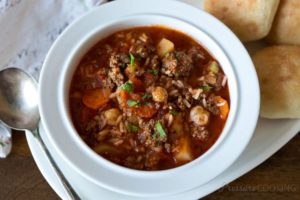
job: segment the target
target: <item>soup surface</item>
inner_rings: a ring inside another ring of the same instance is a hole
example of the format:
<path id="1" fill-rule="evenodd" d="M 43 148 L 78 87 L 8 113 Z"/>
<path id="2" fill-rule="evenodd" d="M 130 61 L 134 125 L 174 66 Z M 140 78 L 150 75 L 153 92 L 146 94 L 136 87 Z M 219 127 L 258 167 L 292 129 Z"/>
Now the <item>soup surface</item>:
<path id="1" fill-rule="evenodd" d="M 152 26 L 148 27 L 138 27 L 117 32 L 98 42 L 82 59 L 74 75 L 71 85 L 69 99 L 70 111 L 74 125 L 82 138 L 94 151 L 103 157 L 117 164 L 130 168 L 142 170 L 162 170 L 177 167 L 193 160 L 205 153 L 216 141 L 220 135 L 227 119 L 230 102 L 227 80 L 219 64 L 203 47 L 190 37 L 180 32 L 160 26 Z"/>

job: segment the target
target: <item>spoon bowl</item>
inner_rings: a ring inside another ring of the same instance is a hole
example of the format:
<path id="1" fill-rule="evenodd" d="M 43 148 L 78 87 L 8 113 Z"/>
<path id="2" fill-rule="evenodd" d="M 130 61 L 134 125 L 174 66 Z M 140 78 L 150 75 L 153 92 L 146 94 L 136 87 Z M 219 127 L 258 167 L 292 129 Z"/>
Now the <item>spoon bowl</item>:
<path id="1" fill-rule="evenodd" d="M 38 87 L 36 81 L 29 75 L 21 70 L 17 68 L 9 68 L 0 72 L 0 119 L 4 122 L 9 126 L 15 129 L 20 130 L 35 130 L 38 125 L 40 119 L 39 115 L 38 104 Z"/>

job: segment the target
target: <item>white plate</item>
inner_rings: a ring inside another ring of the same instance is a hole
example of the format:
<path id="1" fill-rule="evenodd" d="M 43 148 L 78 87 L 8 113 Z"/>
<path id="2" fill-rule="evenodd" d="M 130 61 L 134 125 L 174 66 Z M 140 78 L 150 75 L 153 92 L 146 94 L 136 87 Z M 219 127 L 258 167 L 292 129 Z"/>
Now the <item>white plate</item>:
<path id="1" fill-rule="evenodd" d="M 260 120 L 258 127 L 255 132 L 255 135 L 247 149 L 235 164 L 230 167 L 230 168 L 210 182 L 195 189 L 173 196 L 167 197 L 170 199 L 195 199 L 206 195 L 212 192 L 242 175 L 252 169 L 270 156 L 279 149 L 295 135 L 300 128 L 300 122 L 297 120 L 275 120 L 277 121 Z M 45 133 L 42 130 L 42 136 L 61 169 L 65 172 L 67 177 L 79 193 L 86 199 L 98 199 L 100 194 L 103 199 L 135 199 L 132 197 L 125 197 L 115 193 L 110 192 L 93 184 L 78 174 L 59 157 L 57 153 L 51 145 L 48 140 Z M 54 189 L 62 198 L 65 197 L 62 188 L 54 178 L 55 177 L 49 167 L 47 162 L 41 153 L 33 138 L 27 134 L 28 143 L 39 168 L 47 180 Z M 202 3 L 198 1 L 199 5 Z M 165 196 L 163 199 L 167 199 Z"/>
<path id="2" fill-rule="evenodd" d="M 208 183 L 190 191 L 171 197 L 165 197 L 161 199 L 196 199 L 207 195 L 245 174 L 263 162 L 277 151 L 296 135 L 300 128 L 300 120 L 272 120 L 260 119 L 253 138 L 245 151 L 242 155 L 233 165 L 220 175 Z M 59 157 L 57 152 L 51 146 L 47 137 L 43 130 L 41 130 L 42 136 L 51 153 L 62 170 L 75 188 L 84 199 L 97 199 L 101 196 L 102 199 L 138 199 L 128 196 L 121 196 L 118 194 L 110 192 L 93 184 L 78 174 Z M 49 184 L 62 199 L 66 199 L 66 197 L 61 186 L 55 178 L 54 172 L 51 169 L 44 155 L 41 151 L 34 138 L 30 133 L 27 133 L 27 140 L 31 151 L 39 169 Z"/>
<path id="3" fill-rule="evenodd" d="M 248 54 L 243 46 L 229 29 L 213 17 L 202 11 L 186 4 L 171 0 L 153 0 L 149 1 L 143 0 L 121 0 L 98 7 L 69 26 L 56 41 L 46 57 L 40 77 L 39 98 L 41 119 L 51 144 L 60 154 L 77 172 L 96 184 L 112 191 L 128 195 L 143 196 L 168 196 L 190 190 L 211 180 L 231 166 L 245 149 L 253 134 L 257 122 L 259 111 L 259 86 L 254 67 Z M 82 56 L 102 37 L 117 30 L 134 26 L 145 26 L 154 24 L 165 25 L 185 32 L 204 45 L 221 64 L 224 72 L 227 76 L 230 93 L 230 101 L 231 107 L 226 124 L 219 139 L 204 155 L 185 165 L 165 171 L 149 172 L 142 172 L 118 166 L 102 158 L 89 148 L 81 139 L 70 121 L 68 105 L 68 93 L 72 75 Z M 135 7 L 127 7 L 131 2 Z M 159 9 L 155 6 L 160 4 Z M 118 11 L 113 15 L 109 14 Z"/>

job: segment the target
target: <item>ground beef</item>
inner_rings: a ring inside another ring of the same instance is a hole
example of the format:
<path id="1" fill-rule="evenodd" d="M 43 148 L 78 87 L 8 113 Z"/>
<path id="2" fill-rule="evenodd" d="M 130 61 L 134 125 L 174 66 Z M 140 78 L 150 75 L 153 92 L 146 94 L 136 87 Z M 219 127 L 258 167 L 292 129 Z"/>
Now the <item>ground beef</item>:
<path id="1" fill-rule="evenodd" d="M 171 53 L 170 53 L 163 58 L 162 61 L 162 73 L 163 73 L 169 76 L 181 77 L 184 76 L 189 76 L 189 74 L 192 68 L 192 58 L 184 52 L 182 51 L 176 51 Z"/>
<path id="2" fill-rule="evenodd" d="M 130 62 L 129 55 L 128 55 L 124 53 L 113 53 L 110 58 L 109 61 L 109 65 L 110 69 L 109 70 L 108 77 L 118 86 L 124 84 L 124 76 L 122 73 L 121 69 L 125 69 L 126 67 Z"/>
<path id="3" fill-rule="evenodd" d="M 191 57 L 184 52 L 182 51 L 177 51 L 179 52 L 175 52 L 176 57 L 178 61 L 179 71 L 178 69 L 179 76 L 188 76 L 192 68 L 192 64 L 193 64 Z"/>
<path id="4" fill-rule="evenodd" d="M 115 85 L 112 80 L 113 79 L 107 78 L 107 74 L 108 74 L 107 70 L 104 69 L 106 68 L 101 68 L 96 74 L 96 79 L 98 82 L 99 87 L 103 88 L 107 88 L 112 90 L 115 86 Z"/>
<path id="5" fill-rule="evenodd" d="M 170 53 L 164 57 L 162 61 L 162 70 L 161 68 L 162 73 L 168 76 L 173 76 L 177 73 L 178 69 L 178 62 L 176 58 L 174 53 Z"/>
<path id="6" fill-rule="evenodd" d="M 152 54 L 155 50 L 155 47 L 150 44 L 152 43 L 143 42 L 139 40 L 131 46 L 129 51 L 135 56 L 141 58 L 146 58 Z"/>
<path id="7" fill-rule="evenodd" d="M 215 95 L 210 95 L 208 99 L 207 100 L 207 106 L 206 108 L 214 115 L 219 115 L 220 113 L 219 107 L 217 106 L 214 100 Z"/>
<path id="8" fill-rule="evenodd" d="M 158 56 L 156 55 L 154 55 L 150 60 L 150 65 L 152 69 L 158 69 L 160 65 L 160 61 Z"/>
<path id="9" fill-rule="evenodd" d="M 175 102 L 176 107 L 180 109 L 179 110 L 185 111 L 185 110 L 190 108 L 194 102 L 196 100 L 194 100 L 192 95 L 189 91 L 189 86 L 187 85 L 179 85 L 173 84 L 172 88 L 171 86 L 170 88 L 169 97 L 169 101 Z M 176 83 L 178 82 L 174 81 L 172 81 Z"/>
<path id="10" fill-rule="evenodd" d="M 152 119 L 147 122 L 141 119 L 139 119 L 139 127 L 143 129 L 143 131 L 142 132 L 138 134 L 138 137 L 139 141 L 147 147 L 151 147 L 155 146 L 155 141 L 153 140 L 152 133 L 153 128 L 154 130 L 155 121 Z"/>
<path id="11" fill-rule="evenodd" d="M 190 132 L 193 138 L 195 138 L 201 141 L 205 141 L 209 138 L 209 134 L 208 130 L 205 129 L 205 127 L 196 125 L 194 124 L 193 123 L 190 127 Z"/>
<path id="12" fill-rule="evenodd" d="M 111 80 L 118 86 L 122 86 L 120 85 L 124 84 L 124 76 L 121 72 L 120 68 L 111 68 L 109 71 L 108 75 Z"/>
<path id="13" fill-rule="evenodd" d="M 194 62 L 198 62 L 200 61 L 201 63 L 205 63 L 206 57 L 204 52 L 200 49 L 194 46 L 193 48 L 192 46 L 192 48 L 188 50 L 187 54 L 191 57 Z"/>
<path id="14" fill-rule="evenodd" d="M 128 54 L 122 53 L 113 53 L 110 58 L 109 60 L 109 64 L 110 68 L 126 68 L 127 64 L 130 64 L 130 59 Z"/>

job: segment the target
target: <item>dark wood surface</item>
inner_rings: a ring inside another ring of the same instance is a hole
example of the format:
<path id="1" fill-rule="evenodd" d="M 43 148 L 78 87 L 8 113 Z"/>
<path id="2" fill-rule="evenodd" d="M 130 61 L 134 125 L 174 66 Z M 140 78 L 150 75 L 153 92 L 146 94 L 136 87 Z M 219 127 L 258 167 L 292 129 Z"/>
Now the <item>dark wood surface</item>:
<path id="1" fill-rule="evenodd" d="M 221 189 L 206 197 L 203 199 L 210 200 L 226 199 L 261 200 L 267 199 L 278 200 L 300 200 L 300 136 L 299 134 L 279 151 L 261 165 L 240 178 Z M 0 160 L 0 200 L 11 200 L 13 199 L 24 200 L 28 199 L 33 200 L 52 200 L 59 199 L 58 197 L 43 178 L 36 165 L 27 146 L 25 135 L 20 133 L 18 134 L 14 134 L 13 139 L 14 146 L 13 147 L 12 152 L 7 159 Z"/>

